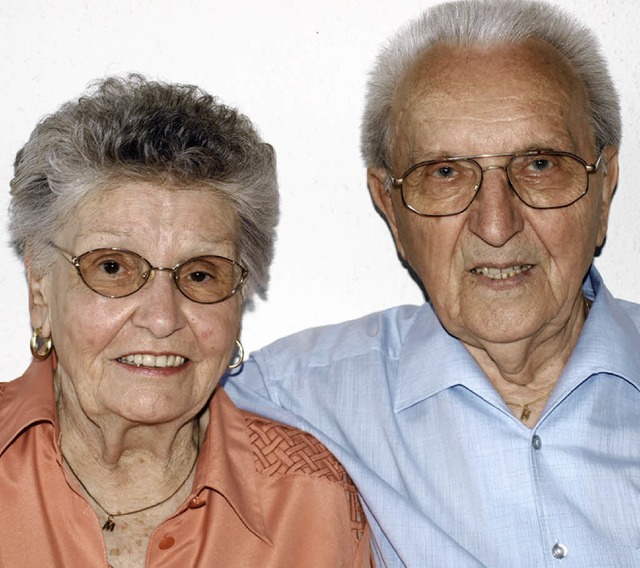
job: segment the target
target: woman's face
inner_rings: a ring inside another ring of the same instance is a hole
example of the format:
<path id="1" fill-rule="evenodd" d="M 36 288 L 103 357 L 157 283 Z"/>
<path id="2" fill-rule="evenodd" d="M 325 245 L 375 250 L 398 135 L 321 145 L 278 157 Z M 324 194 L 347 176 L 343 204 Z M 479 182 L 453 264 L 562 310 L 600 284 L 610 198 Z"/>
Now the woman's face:
<path id="1" fill-rule="evenodd" d="M 30 277 L 32 324 L 43 327 L 43 335 L 51 335 L 58 360 L 55 377 L 66 407 L 78 408 L 92 420 L 117 416 L 134 423 L 151 424 L 186 421 L 196 415 L 209 398 L 232 357 L 241 319 L 241 293 L 217 304 L 199 304 L 188 299 L 178 290 L 169 271 L 156 272 L 142 288 L 130 296 L 114 299 L 101 296 L 85 286 L 72 264 L 55 251 L 58 256 L 50 272 L 40 279 Z M 55 245 L 75 256 L 96 248 L 119 247 L 138 253 L 156 267 L 173 267 L 180 261 L 203 255 L 218 255 L 237 260 L 236 242 L 237 226 L 235 214 L 228 204 L 209 190 L 168 189 L 149 183 L 127 182 L 80 206 L 78 213 L 55 238 Z M 142 363 L 138 365 L 126 362 L 127 357 L 141 355 Z"/>

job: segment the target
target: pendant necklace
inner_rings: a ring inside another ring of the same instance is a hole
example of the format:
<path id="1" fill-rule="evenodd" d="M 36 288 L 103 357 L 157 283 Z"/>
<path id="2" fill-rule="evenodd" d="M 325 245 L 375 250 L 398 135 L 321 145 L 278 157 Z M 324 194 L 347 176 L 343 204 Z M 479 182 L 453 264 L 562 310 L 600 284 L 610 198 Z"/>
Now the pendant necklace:
<path id="1" fill-rule="evenodd" d="M 531 411 L 530 406 L 542 400 L 550 394 L 552 389 L 547 391 L 546 391 L 539 397 L 533 400 L 526 403 L 504 401 L 509 406 L 513 406 L 517 407 L 522 408 L 522 412 L 520 416 L 520 421 L 527 421 L 531 415 Z M 583 311 L 585 320 L 589 314 L 592 303 L 592 301 L 584 297 L 583 306 Z"/>
<path id="2" fill-rule="evenodd" d="M 520 421 L 526 421 L 530 418 L 531 414 L 531 410 L 529 406 L 544 399 L 546 397 L 551 393 L 551 390 L 545 392 L 539 397 L 533 400 L 526 403 L 513 402 L 505 401 L 508 406 L 514 406 L 522 408 L 522 412 L 520 416 Z"/>
<path id="3" fill-rule="evenodd" d="M 199 451 L 197 451 L 196 456 L 190 469 L 187 475 L 177 488 L 171 494 L 160 501 L 150 505 L 131 511 L 116 513 L 111 513 L 104 508 L 100 503 L 90 492 L 71 466 L 67 458 L 63 455 L 64 462 L 79 484 L 86 493 L 107 516 L 107 519 L 101 528 L 105 531 L 113 532 L 116 526 L 115 518 L 134 514 L 146 511 L 161 505 L 168 501 L 180 491 L 190 477 L 195 468 L 198 459 Z"/>

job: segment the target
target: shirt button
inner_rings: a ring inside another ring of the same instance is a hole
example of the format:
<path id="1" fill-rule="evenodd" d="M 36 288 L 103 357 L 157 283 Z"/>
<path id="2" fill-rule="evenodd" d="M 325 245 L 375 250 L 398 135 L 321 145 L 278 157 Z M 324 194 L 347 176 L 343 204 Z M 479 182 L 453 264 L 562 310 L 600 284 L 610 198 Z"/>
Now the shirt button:
<path id="1" fill-rule="evenodd" d="M 537 450 L 541 449 L 542 445 L 542 443 L 541 439 L 538 435 L 534 435 L 532 438 L 532 447 L 536 450 Z"/>
<path id="2" fill-rule="evenodd" d="M 169 535 L 165 535 L 158 545 L 159 549 L 164 550 L 166 550 L 172 547 L 175 543 L 175 539 L 171 536 Z"/>
<path id="3" fill-rule="evenodd" d="M 552 554 L 555 559 L 561 559 L 565 558 L 568 554 L 568 549 L 565 545 L 558 543 L 556 543 L 552 548 Z"/>

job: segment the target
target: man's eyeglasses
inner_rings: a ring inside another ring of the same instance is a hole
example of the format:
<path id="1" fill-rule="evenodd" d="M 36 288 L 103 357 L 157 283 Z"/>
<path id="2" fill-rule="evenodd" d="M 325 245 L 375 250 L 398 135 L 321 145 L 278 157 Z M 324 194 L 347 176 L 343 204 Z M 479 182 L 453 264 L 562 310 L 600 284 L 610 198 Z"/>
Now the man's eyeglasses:
<path id="1" fill-rule="evenodd" d="M 511 188 L 521 201 L 531 208 L 540 209 L 549 209 L 565 207 L 574 203 L 587 193 L 589 185 L 589 175 L 597 171 L 602 159 L 601 153 L 595 163 L 589 164 L 579 157 L 567 152 L 537 150 L 516 154 L 491 154 L 466 157 L 456 157 L 420 162 L 408 168 L 400 178 L 391 177 L 392 185 L 400 188 L 404 205 L 421 216 L 447 216 L 459 214 L 470 206 L 481 187 L 484 172 L 496 169 L 504 169 Z M 501 158 L 511 158 L 505 166 L 490 166 L 484 168 L 475 160 L 485 158 Z"/>
<path id="2" fill-rule="evenodd" d="M 235 261 L 221 256 L 211 255 L 191 258 L 180 262 L 173 267 L 155 267 L 146 259 L 134 252 L 118 248 L 102 248 L 91 250 L 75 257 L 51 243 L 65 259 L 75 266 L 77 273 L 85 284 L 96 293 L 111 298 L 120 298 L 128 296 L 141 289 L 152 276 L 153 272 L 166 271 L 171 272 L 174 283 L 182 294 L 196 303 L 211 304 L 223 301 L 234 295 L 238 291 L 248 275 L 248 271 Z"/>

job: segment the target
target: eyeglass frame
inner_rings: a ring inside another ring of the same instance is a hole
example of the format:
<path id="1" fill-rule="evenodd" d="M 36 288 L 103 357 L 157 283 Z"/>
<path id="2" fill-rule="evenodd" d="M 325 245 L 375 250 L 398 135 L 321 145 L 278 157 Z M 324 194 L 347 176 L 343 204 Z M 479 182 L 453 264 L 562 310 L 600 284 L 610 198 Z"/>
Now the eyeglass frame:
<path id="1" fill-rule="evenodd" d="M 529 208 L 540 210 L 560 209 L 574 204 L 588 193 L 590 175 L 597 172 L 603 159 L 603 152 L 601 148 L 595 162 L 590 164 L 580 157 L 570 152 L 545 149 L 537 149 L 524 152 L 488 154 L 469 156 L 446 157 L 441 159 L 421 161 L 409 167 L 400 178 L 395 178 L 391 172 L 391 168 L 386 164 L 385 165 L 392 186 L 400 189 L 403 205 L 408 209 L 418 215 L 425 217 L 444 217 L 457 215 L 467 210 L 476 198 L 481 188 L 484 177 L 484 172 L 499 169 L 504 170 L 511 191 Z M 509 165 L 517 158 L 540 155 L 549 154 L 573 158 L 583 166 L 587 175 L 586 186 L 581 194 L 567 204 L 548 207 L 533 206 L 526 202 L 515 189 L 508 172 Z M 452 213 L 437 214 L 421 213 L 407 203 L 404 193 L 403 182 L 409 174 L 421 167 L 436 163 L 456 162 L 465 160 L 470 161 L 477 166 L 480 172 L 480 178 L 474 189 L 473 196 L 467 205 L 459 211 Z M 484 168 L 477 161 L 477 159 L 510 157 L 509 161 L 503 166 L 495 165 Z"/>
<path id="2" fill-rule="evenodd" d="M 225 301 L 236 294 L 240 289 L 248 277 L 248 270 L 238 262 L 220 255 L 203 255 L 189 258 L 179 262 L 173 267 L 155 267 L 146 258 L 139 254 L 126 248 L 116 247 L 103 247 L 89 250 L 75 256 L 50 241 L 49 244 L 57 250 L 62 256 L 62 257 L 73 265 L 82 281 L 90 290 L 99 295 L 112 299 L 124 298 L 134 294 L 144 287 L 147 282 L 150 281 L 154 272 L 171 272 L 173 282 L 180 293 L 192 302 L 205 305 L 211 305 Z M 80 258 L 97 251 L 111 251 L 128 253 L 138 258 L 148 265 L 149 269 L 140 286 L 131 292 L 120 296 L 109 295 L 99 292 L 89 285 L 81 271 L 80 266 Z M 209 258 L 212 257 L 221 259 L 240 268 L 241 270 L 240 280 L 227 295 L 220 299 L 210 302 L 204 302 L 193 299 L 184 292 L 180 286 L 177 271 L 188 262 Z"/>

